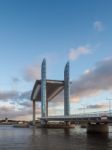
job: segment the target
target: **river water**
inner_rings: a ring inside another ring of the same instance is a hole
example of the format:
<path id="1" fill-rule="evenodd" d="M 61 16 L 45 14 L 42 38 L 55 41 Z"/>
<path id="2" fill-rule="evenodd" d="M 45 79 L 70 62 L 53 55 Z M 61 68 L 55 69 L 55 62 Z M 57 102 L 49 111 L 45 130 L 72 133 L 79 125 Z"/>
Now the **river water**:
<path id="1" fill-rule="evenodd" d="M 4 127 L 0 127 L 0 150 L 112 150 L 112 126 L 108 134 L 88 134 L 86 133 L 86 129 L 82 129 L 78 127 L 77 127 L 73 129 L 49 129 L 44 129 L 22 128 Z"/>

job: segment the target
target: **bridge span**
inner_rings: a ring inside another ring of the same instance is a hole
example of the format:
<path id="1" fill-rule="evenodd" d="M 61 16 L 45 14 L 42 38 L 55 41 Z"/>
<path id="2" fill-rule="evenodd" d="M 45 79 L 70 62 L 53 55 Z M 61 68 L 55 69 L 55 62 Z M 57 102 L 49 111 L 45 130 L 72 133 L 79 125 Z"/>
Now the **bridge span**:
<path id="1" fill-rule="evenodd" d="M 61 122 L 61 121 L 65 122 L 67 126 L 70 126 L 71 123 L 77 124 L 81 124 L 86 126 L 87 130 L 87 133 L 107 133 L 109 129 L 109 124 L 112 124 L 112 115 L 110 113 L 106 112 L 102 112 L 98 113 L 84 114 L 79 114 L 67 116 L 55 116 L 43 117 L 39 118 L 41 122 L 43 122 L 47 124 L 47 122 L 53 121 L 54 122 L 56 121 Z"/>
<path id="2" fill-rule="evenodd" d="M 112 117 L 110 112 L 110 114 L 107 112 L 94 113 L 86 114 L 76 114 L 72 116 L 70 114 L 70 91 L 69 66 L 69 62 L 65 65 L 64 72 L 64 79 L 62 80 L 48 80 L 46 77 L 46 60 L 44 59 L 41 66 L 41 80 L 36 80 L 32 91 L 31 98 L 33 106 L 33 124 L 35 127 L 35 119 L 36 107 L 35 103 L 38 101 L 42 102 L 41 103 L 41 116 L 40 120 L 41 124 L 41 127 L 45 127 L 48 121 L 64 121 L 67 126 L 69 126 L 72 121 L 77 122 L 85 121 L 88 125 L 87 130 L 89 132 L 108 132 L 108 123 L 111 123 L 112 121 Z M 59 94 L 63 89 L 64 91 L 64 116 L 48 116 L 48 102 L 52 100 L 55 96 Z"/>
<path id="3" fill-rule="evenodd" d="M 38 118 L 39 120 L 50 121 L 66 121 L 64 122 L 68 121 L 72 122 L 73 121 L 77 123 L 77 122 L 79 123 L 83 121 L 87 121 L 85 122 L 89 123 L 93 122 L 94 123 L 112 123 L 112 116 L 109 112 L 108 114 L 108 111 L 102 111 L 104 112 L 93 113 L 83 114 L 79 114 L 67 116 L 51 116 Z"/>

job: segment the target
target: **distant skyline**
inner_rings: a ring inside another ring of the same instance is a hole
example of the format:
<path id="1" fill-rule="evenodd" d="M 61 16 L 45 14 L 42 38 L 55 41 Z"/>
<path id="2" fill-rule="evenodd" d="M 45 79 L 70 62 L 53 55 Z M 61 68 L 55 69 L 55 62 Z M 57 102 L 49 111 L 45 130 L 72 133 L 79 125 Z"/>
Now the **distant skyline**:
<path id="1" fill-rule="evenodd" d="M 111 17 L 112 11 L 111 7 L 112 5 L 112 0 L 96 0 L 92 1 L 88 0 L 24 0 L 0 0 L 0 119 L 7 117 L 11 119 L 21 119 L 32 120 L 32 104 L 30 100 L 30 96 L 35 80 L 40 78 L 40 66 L 44 57 L 47 61 L 47 79 L 63 79 L 63 74 L 64 66 L 68 60 L 70 63 L 70 78 L 72 82 L 71 91 L 71 114 L 78 112 L 82 112 L 84 107 L 86 108 L 86 112 L 91 111 L 104 110 L 108 110 L 108 98 L 112 99 L 112 41 L 112 21 Z M 49 114 L 56 115 L 63 114 L 63 102 L 62 93 L 49 104 Z M 37 105 L 37 117 L 40 113 L 40 102 Z"/>

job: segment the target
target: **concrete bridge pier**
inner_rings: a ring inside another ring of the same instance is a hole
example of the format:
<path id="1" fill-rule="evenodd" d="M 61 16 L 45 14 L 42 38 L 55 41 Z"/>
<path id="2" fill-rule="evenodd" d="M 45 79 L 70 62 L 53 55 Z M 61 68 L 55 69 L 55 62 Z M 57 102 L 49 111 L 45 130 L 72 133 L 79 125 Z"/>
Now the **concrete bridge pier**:
<path id="1" fill-rule="evenodd" d="M 71 122 L 69 121 L 65 121 L 65 125 L 68 126 L 70 126 Z"/>
<path id="2" fill-rule="evenodd" d="M 42 119 L 41 122 L 41 127 L 45 127 L 47 125 L 47 121 Z"/>
<path id="3" fill-rule="evenodd" d="M 87 126 L 87 133 L 108 133 L 109 127 L 108 129 L 108 124 L 100 123 L 93 124 L 89 123 Z"/>

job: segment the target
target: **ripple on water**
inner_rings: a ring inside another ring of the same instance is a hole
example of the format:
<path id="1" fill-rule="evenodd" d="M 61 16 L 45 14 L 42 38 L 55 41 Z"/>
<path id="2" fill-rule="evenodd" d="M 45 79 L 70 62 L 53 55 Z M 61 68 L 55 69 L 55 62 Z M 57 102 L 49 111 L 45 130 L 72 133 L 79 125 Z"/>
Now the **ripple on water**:
<path id="1" fill-rule="evenodd" d="M 78 127 L 77 127 L 73 129 L 38 129 L 28 128 L 24 129 L 20 128 L 14 128 L 8 127 L 6 128 L 0 127 L 0 150 L 44 150 L 88 150 L 112 150 L 112 126 L 109 131 L 110 131 L 109 134 L 86 134 L 86 129 L 82 129 Z"/>

